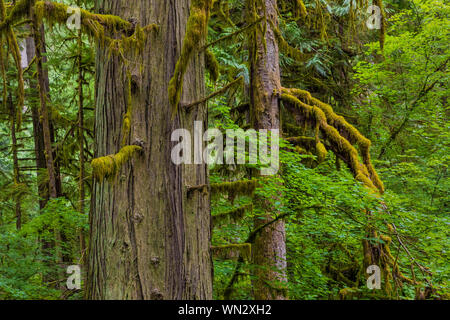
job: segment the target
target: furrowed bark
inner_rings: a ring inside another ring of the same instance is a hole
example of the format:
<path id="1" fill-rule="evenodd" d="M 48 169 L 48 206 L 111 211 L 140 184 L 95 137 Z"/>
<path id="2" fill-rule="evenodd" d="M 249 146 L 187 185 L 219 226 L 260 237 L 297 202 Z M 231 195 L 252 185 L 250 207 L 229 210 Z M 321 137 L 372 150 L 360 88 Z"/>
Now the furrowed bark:
<path id="1" fill-rule="evenodd" d="M 142 152 L 123 166 L 114 181 L 94 182 L 90 223 L 91 227 L 87 282 L 87 299 L 212 299 L 212 262 L 210 252 L 211 229 L 209 195 L 202 192 L 187 193 L 187 186 L 207 184 L 208 180 L 207 165 L 191 165 L 175 166 L 171 160 L 171 150 L 178 142 L 170 142 L 172 131 L 182 127 L 193 133 L 194 120 L 203 122 L 205 129 L 207 124 L 207 110 L 204 102 L 187 111 L 180 108 L 172 121 L 167 91 L 180 53 L 191 1 L 187 0 L 137 0 L 130 3 L 124 0 L 97 0 L 97 7 L 102 13 L 117 15 L 130 21 L 132 17 L 141 25 L 158 24 L 160 31 L 150 33 L 140 54 L 125 52 L 128 70 L 119 56 L 110 56 L 107 49 L 99 46 L 96 60 L 97 78 L 95 141 L 95 158 L 116 153 L 120 150 L 124 136 L 122 127 L 124 115 L 131 109 L 131 129 L 125 141 L 129 144 L 139 144 L 143 148 Z M 197 101 L 205 95 L 204 78 L 204 53 L 196 52 L 193 56 L 185 76 L 182 103 Z M 131 98 L 129 94 L 127 73 L 131 76 Z"/>

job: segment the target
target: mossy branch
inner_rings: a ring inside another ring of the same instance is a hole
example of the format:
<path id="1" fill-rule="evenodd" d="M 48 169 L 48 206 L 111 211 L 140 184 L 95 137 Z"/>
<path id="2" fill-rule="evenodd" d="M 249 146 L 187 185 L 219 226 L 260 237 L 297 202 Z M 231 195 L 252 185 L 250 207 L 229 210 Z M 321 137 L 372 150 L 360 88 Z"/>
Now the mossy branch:
<path id="1" fill-rule="evenodd" d="M 257 180 L 241 180 L 243 181 L 227 182 L 211 184 L 210 189 L 212 193 L 218 193 L 223 194 L 227 193 L 229 196 L 234 197 L 238 195 L 253 195 L 257 185 Z"/>
<path id="2" fill-rule="evenodd" d="M 290 58 L 298 62 L 303 62 L 308 60 L 311 55 L 310 54 L 306 54 L 295 48 L 290 45 L 284 38 L 281 32 L 277 26 L 270 20 L 269 21 L 269 22 L 276 38 L 281 52 L 285 54 Z"/>
<path id="3" fill-rule="evenodd" d="M 212 246 L 211 248 L 213 257 L 217 259 L 230 260 L 238 260 L 241 256 L 244 261 L 251 261 L 251 243 L 245 243 L 243 244 L 234 244 L 219 246 Z"/>
<path id="4" fill-rule="evenodd" d="M 106 30 L 113 33 L 122 32 L 126 34 L 134 32 L 135 27 L 132 23 L 121 18 L 113 15 L 95 14 L 83 9 L 80 9 L 81 17 L 81 26 L 83 31 L 97 39 L 101 39 L 104 38 Z M 72 14 L 67 10 L 71 7 L 64 4 L 48 1 L 38 1 L 35 5 L 35 12 L 38 19 L 40 20 L 44 18 L 50 23 L 56 23 L 65 24 Z"/>
<path id="5" fill-rule="evenodd" d="M 245 215 L 245 213 L 253 210 L 253 204 L 247 204 L 229 211 L 218 214 L 212 216 L 213 225 L 214 227 L 228 222 L 237 222 L 242 219 Z"/>
<path id="6" fill-rule="evenodd" d="M 222 37 L 205 45 L 202 49 L 205 50 L 212 46 L 216 45 L 216 44 L 228 39 L 229 39 L 242 33 L 252 29 L 253 28 L 262 21 L 264 17 L 262 17 L 244 27 L 232 33 Z"/>
<path id="7" fill-rule="evenodd" d="M 172 110 L 172 118 L 174 118 L 177 112 L 182 93 L 184 76 L 187 70 L 191 58 L 195 51 L 199 49 L 201 44 L 205 41 L 207 34 L 207 29 L 210 12 L 210 8 L 212 4 L 212 0 L 191 0 L 190 15 L 187 24 L 186 32 L 180 56 L 176 64 L 174 75 L 170 81 L 168 90 L 169 100 Z"/>
<path id="8" fill-rule="evenodd" d="M 9 27 L 17 23 L 21 19 L 29 14 L 29 11 L 31 7 L 35 0 L 19 0 L 10 11 L 8 15 L 6 15 L 6 10 L 4 10 L 4 18 L 0 24 L 0 33 L 3 33 Z"/>
<path id="9" fill-rule="evenodd" d="M 336 130 L 338 135 L 347 142 L 343 147 L 346 148 L 347 144 L 356 144 L 360 149 L 364 164 L 363 171 L 368 171 L 372 183 L 382 194 L 384 191 L 384 186 L 372 164 L 370 153 L 371 141 L 365 137 L 353 126 L 346 121 L 345 118 L 336 114 L 331 106 L 311 96 L 311 95 L 308 91 L 292 88 L 294 89 L 287 89 L 285 88 L 281 91 L 286 94 L 285 98 L 292 96 L 303 101 L 299 106 L 303 105 L 308 109 L 315 107 L 319 108 L 325 117 L 322 121 L 322 124 L 327 124 L 331 126 Z M 321 128 L 331 134 L 333 130 Z M 348 148 L 346 149 L 351 153 L 355 152 Z M 321 118 L 322 114 L 318 114 L 319 118 Z M 351 159 L 355 160 L 354 159 L 353 155 Z"/>
<path id="10" fill-rule="evenodd" d="M 142 147 L 133 145 L 123 147 L 117 154 L 116 154 L 98 158 L 94 159 L 91 164 L 94 178 L 101 182 L 106 178 L 113 179 L 117 174 L 120 170 L 123 165 L 130 160 L 133 156 L 142 151 Z"/>
<path id="11" fill-rule="evenodd" d="M 320 108 L 306 104 L 298 99 L 293 95 L 287 93 L 283 93 L 281 96 L 281 100 L 285 102 L 287 106 L 293 108 L 293 110 L 298 112 L 311 122 L 317 124 L 327 140 L 331 142 L 331 145 L 336 153 L 340 154 L 350 168 L 356 179 L 360 181 L 369 188 L 375 191 L 377 190 L 383 193 L 383 190 L 376 187 L 370 178 L 370 175 L 365 165 L 359 162 L 358 152 L 350 142 L 340 134 L 338 130 L 332 126 L 328 124 L 326 115 Z M 288 92 L 285 88 L 284 92 Z"/>
<path id="12" fill-rule="evenodd" d="M 220 89 L 214 92 L 206 97 L 201 99 L 201 100 L 196 101 L 182 107 L 189 109 L 197 105 L 204 103 L 213 98 L 217 96 L 222 94 L 232 87 L 243 82 L 244 78 L 242 77 L 240 77 L 235 80 L 231 82 L 227 85 Z"/>
<path id="13" fill-rule="evenodd" d="M 215 56 L 210 50 L 206 50 L 205 53 L 205 62 L 206 68 L 208 71 L 210 75 L 212 81 L 215 82 L 217 81 L 220 75 L 220 73 L 219 68 L 220 70 L 219 64 Z"/>

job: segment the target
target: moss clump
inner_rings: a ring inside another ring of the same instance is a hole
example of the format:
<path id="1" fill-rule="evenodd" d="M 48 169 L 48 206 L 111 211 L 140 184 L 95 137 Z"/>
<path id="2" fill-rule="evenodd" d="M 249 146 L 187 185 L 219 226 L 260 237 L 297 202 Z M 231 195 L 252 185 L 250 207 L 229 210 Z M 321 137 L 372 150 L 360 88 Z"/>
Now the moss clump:
<path id="1" fill-rule="evenodd" d="M 95 14 L 83 9 L 80 10 L 81 16 L 81 26 L 83 31 L 97 39 L 103 39 L 105 36 L 105 30 L 112 32 L 119 32 L 130 33 L 134 31 L 134 27 L 131 22 L 124 20 L 117 16 L 111 15 Z M 71 13 L 67 13 L 69 6 L 59 3 L 48 1 L 38 1 L 35 5 L 35 13 L 38 20 L 46 19 L 50 24 L 57 23 L 65 24 L 71 15 Z"/>
<path id="2" fill-rule="evenodd" d="M 106 178 L 113 179 L 117 174 L 123 165 L 131 159 L 137 153 L 142 151 L 142 147 L 133 145 L 123 147 L 118 153 L 114 155 L 110 155 L 94 159 L 91 164 L 94 178 L 101 182 Z"/>
<path id="3" fill-rule="evenodd" d="M 0 32 L 2 32 L 8 28 L 6 27 L 10 27 L 21 19 L 29 13 L 29 10 L 34 0 L 19 0 L 10 11 L 8 15 L 6 17 L 6 10 L 3 11 L 4 15 L 0 24 Z M 2 1 L 4 5 L 4 1 L 2 0 Z"/>
<path id="4" fill-rule="evenodd" d="M 1 0 L 0 7 L 0 16 L 2 23 L 6 23 L 5 27 L 2 31 L 6 29 L 6 41 L 14 60 L 17 72 L 18 89 L 16 111 L 15 109 L 16 117 L 16 124 L 17 130 L 20 130 L 22 119 L 22 112 L 24 104 L 25 95 L 22 64 L 20 50 L 16 36 L 12 28 L 12 24 L 5 21 L 13 21 L 20 10 L 23 10 L 27 8 L 27 3 L 23 1 L 14 6 L 9 16 L 6 16 L 6 7 L 4 1 Z M 1 64 L 3 80 L 4 90 L 3 94 L 4 102 L 6 104 L 7 88 L 6 65 L 4 60 L 3 51 L 3 31 L 1 34 L 0 44 L 2 48 L 0 53 L 2 54 L 0 64 Z"/>
<path id="5" fill-rule="evenodd" d="M 176 64 L 175 71 L 173 76 L 169 83 L 168 93 L 169 97 L 169 102 L 172 108 L 172 117 L 174 117 L 177 112 L 182 93 L 183 80 L 193 53 L 198 49 L 199 49 L 207 35 L 207 28 L 212 0 L 193 0 L 191 3 L 189 20 L 188 19 L 186 32 L 180 56 Z"/>
<path id="6" fill-rule="evenodd" d="M 253 204 L 248 204 L 243 206 L 242 206 L 223 213 L 217 214 L 212 216 L 213 226 L 217 226 L 217 225 L 226 223 L 227 222 L 237 222 L 242 219 L 245 215 L 246 212 L 254 210 L 253 209 Z"/>
<path id="7" fill-rule="evenodd" d="M 304 2 L 301 0 L 296 0 L 295 3 L 295 15 L 296 17 L 300 17 L 305 18 L 307 15 L 307 11 Z"/>
<path id="8" fill-rule="evenodd" d="M 326 158 L 328 154 L 328 153 L 323 143 L 319 142 L 316 145 L 316 149 L 317 161 L 320 163 L 322 163 Z"/>
<path id="9" fill-rule="evenodd" d="M 208 71 L 210 75 L 212 81 L 215 82 L 217 81 L 220 75 L 219 66 L 219 64 L 215 56 L 209 49 L 205 50 L 205 58 L 206 68 Z"/>
<path id="10" fill-rule="evenodd" d="M 215 246 L 211 247 L 213 257 L 217 259 L 230 260 L 238 260 L 241 256 L 246 262 L 251 260 L 251 243 L 245 243 L 243 244 L 234 244 L 219 246 Z"/>
<path id="11" fill-rule="evenodd" d="M 230 182 L 225 182 L 221 183 L 211 184 L 211 193 L 218 193 L 222 194 L 226 193 L 232 198 L 239 195 L 253 195 L 257 185 L 257 180 L 244 180 L 240 181 Z"/>

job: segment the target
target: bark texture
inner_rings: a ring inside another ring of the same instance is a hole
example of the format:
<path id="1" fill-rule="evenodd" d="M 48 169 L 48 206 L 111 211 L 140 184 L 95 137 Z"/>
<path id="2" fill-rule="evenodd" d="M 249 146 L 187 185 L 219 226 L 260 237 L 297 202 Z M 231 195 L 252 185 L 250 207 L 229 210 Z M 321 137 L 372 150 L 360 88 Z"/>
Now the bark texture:
<path id="1" fill-rule="evenodd" d="M 125 52 L 128 68 L 131 75 L 131 106 L 128 103 L 128 83 L 125 64 L 115 54 L 110 57 L 107 49 L 99 47 L 96 60 L 97 70 L 96 117 L 95 134 L 96 140 L 95 157 L 118 153 L 123 137 L 122 129 L 123 117 L 131 107 L 131 130 L 127 144 L 138 144 L 143 147 L 143 152 L 122 167 L 114 181 L 95 182 L 93 189 L 87 287 L 87 299 L 212 299 L 212 262 L 210 252 L 210 242 L 211 232 L 209 195 L 201 192 L 187 194 L 187 186 L 207 184 L 208 178 L 207 165 L 191 165 L 175 166 L 171 160 L 171 150 L 178 142 L 171 142 L 171 134 L 175 129 L 184 128 L 193 133 L 194 121 L 202 121 L 206 128 L 207 112 L 205 103 L 187 111 L 180 107 L 176 117 L 172 121 L 168 97 L 168 84 L 173 74 L 182 45 L 191 1 L 187 0 L 97 0 L 97 10 L 102 13 L 118 15 L 127 20 L 136 21 L 142 26 L 155 22 L 159 27 L 159 31 L 150 33 L 141 54 Z M 204 53 L 195 53 L 185 76 L 182 102 L 187 103 L 198 100 L 204 96 Z"/>

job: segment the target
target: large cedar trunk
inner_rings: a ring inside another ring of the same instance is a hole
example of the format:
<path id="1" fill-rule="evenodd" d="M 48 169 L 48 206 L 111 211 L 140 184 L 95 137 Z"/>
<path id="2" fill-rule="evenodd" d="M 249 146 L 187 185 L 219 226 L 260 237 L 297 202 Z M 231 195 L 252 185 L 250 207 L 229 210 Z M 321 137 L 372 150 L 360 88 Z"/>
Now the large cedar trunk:
<path id="1" fill-rule="evenodd" d="M 280 110 L 278 98 L 274 91 L 279 92 L 281 88 L 279 62 L 279 51 L 277 42 L 270 24 L 269 19 L 277 26 L 277 0 L 264 0 L 265 8 L 257 7 L 258 15 L 266 14 L 267 22 L 267 29 L 265 33 L 256 29 L 250 41 L 251 79 L 251 100 L 253 125 L 255 129 L 278 129 L 281 133 L 280 120 Z M 281 220 L 271 223 L 274 213 L 272 203 L 275 199 L 256 199 L 258 205 L 268 213 L 264 216 L 255 218 L 255 228 L 268 224 L 258 235 L 252 247 L 253 263 L 258 266 L 255 271 L 254 298 L 258 300 L 285 299 L 284 283 L 286 282 L 286 264 L 285 223 Z"/>
<path id="2" fill-rule="evenodd" d="M 187 113 L 180 107 L 176 117 L 172 120 L 168 98 L 168 84 L 173 74 L 185 34 L 190 5 L 190 0 L 97 0 L 97 8 L 101 13 L 118 15 L 127 20 L 136 19 L 141 26 L 156 23 L 160 29 L 150 33 L 143 50 L 138 56 L 125 52 L 125 57 L 138 63 L 130 62 L 132 101 L 132 118 L 129 144 L 137 143 L 143 147 L 143 153 L 124 165 L 114 180 L 94 183 L 90 221 L 91 228 L 87 283 L 87 298 L 94 299 L 212 299 L 212 262 L 210 254 L 210 239 L 211 235 L 209 195 L 201 192 L 187 194 L 187 186 L 207 184 L 208 178 L 207 165 L 175 166 L 171 160 L 171 149 L 178 142 L 171 142 L 171 134 L 175 129 L 184 128 L 193 133 L 194 121 L 202 121 L 205 128 L 207 124 L 207 109 L 203 103 Z M 99 47 L 96 60 L 97 70 L 97 99 L 95 134 L 96 140 L 95 157 L 117 153 L 121 147 L 123 118 L 128 106 L 128 88 L 125 65 L 116 55 L 109 56 L 107 48 Z M 187 102 L 195 101 L 204 96 L 204 53 L 195 53 L 185 76 L 182 101 Z"/>

